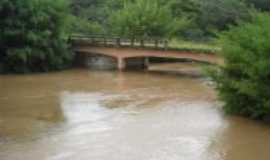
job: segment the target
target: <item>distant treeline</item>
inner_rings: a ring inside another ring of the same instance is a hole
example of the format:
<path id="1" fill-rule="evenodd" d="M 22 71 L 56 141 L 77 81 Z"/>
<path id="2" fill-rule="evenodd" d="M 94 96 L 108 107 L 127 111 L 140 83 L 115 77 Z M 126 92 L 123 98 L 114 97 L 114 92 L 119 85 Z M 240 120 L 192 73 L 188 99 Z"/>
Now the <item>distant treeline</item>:
<path id="1" fill-rule="evenodd" d="M 250 14 L 253 10 L 270 11 L 270 0 L 72 0 L 71 6 L 74 19 L 77 19 L 73 25 L 74 32 L 87 33 L 118 34 L 128 36 L 141 36 L 174 37 L 192 40 L 208 40 L 215 36 L 217 32 L 227 30 L 230 25 L 234 25 L 241 21 L 246 21 L 250 20 Z"/>

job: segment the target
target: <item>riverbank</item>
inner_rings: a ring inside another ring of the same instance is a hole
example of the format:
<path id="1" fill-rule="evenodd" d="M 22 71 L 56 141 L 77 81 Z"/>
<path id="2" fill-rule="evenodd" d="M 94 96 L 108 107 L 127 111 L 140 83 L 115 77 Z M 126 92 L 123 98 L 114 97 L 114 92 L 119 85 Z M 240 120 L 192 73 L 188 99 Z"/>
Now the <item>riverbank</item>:
<path id="1" fill-rule="evenodd" d="M 218 45 L 213 42 L 204 42 L 186 41 L 177 39 L 173 39 L 169 41 L 169 48 L 172 50 L 179 50 L 188 51 L 196 53 L 200 53 L 215 54 L 219 53 L 221 50 L 221 49 Z"/>

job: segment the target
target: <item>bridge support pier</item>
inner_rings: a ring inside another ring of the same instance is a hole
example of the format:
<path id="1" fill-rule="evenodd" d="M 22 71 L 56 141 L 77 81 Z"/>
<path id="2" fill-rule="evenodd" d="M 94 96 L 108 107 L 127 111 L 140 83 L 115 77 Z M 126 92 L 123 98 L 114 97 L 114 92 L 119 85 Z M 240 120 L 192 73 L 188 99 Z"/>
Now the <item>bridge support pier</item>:
<path id="1" fill-rule="evenodd" d="M 118 58 L 117 62 L 117 66 L 119 71 L 123 71 L 126 67 L 126 61 L 122 58 Z"/>
<path id="2" fill-rule="evenodd" d="M 148 69 L 148 68 L 150 64 L 150 62 L 148 57 L 147 56 L 144 60 L 144 69 Z"/>
<path id="3" fill-rule="evenodd" d="M 120 72 L 121 71 L 128 69 L 148 69 L 149 65 L 150 65 L 149 62 L 149 58 L 147 57 L 143 58 L 139 58 L 129 59 L 121 58 L 117 58 L 117 68 Z"/>

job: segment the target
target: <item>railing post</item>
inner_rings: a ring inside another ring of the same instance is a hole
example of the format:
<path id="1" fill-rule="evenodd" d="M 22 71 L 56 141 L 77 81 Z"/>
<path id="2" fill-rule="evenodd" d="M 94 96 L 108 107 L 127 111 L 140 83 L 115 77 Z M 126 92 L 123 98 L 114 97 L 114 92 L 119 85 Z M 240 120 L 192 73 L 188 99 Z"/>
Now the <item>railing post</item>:
<path id="1" fill-rule="evenodd" d="M 104 46 L 108 45 L 107 44 L 107 40 L 105 36 L 103 38 Z"/>
<path id="2" fill-rule="evenodd" d="M 117 37 L 116 40 L 116 44 L 119 48 L 121 45 L 121 41 L 120 37 Z"/>
<path id="3" fill-rule="evenodd" d="M 140 41 L 141 47 L 144 47 L 144 40 L 142 38 Z"/>
<path id="4" fill-rule="evenodd" d="M 155 48 L 158 48 L 158 41 L 159 40 L 155 39 Z"/>
<path id="5" fill-rule="evenodd" d="M 131 45 L 133 48 L 134 44 L 134 38 L 131 38 Z"/>
<path id="6" fill-rule="evenodd" d="M 167 50 L 168 48 L 168 41 L 166 40 L 164 40 L 164 50 Z"/>

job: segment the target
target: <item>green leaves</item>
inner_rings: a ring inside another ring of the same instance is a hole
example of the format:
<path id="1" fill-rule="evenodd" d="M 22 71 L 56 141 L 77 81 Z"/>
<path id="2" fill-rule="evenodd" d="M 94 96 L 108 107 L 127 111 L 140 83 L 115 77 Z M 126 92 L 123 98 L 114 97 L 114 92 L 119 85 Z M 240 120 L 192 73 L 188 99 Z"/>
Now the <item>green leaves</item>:
<path id="1" fill-rule="evenodd" d="M 221 40 L 221 44 L 223 47 L 223 54 L 226 63 L 224 67 L 222 68 L 212 76 L 217 83 L 221 99 L 226 103 L 225 110 L 231 113 L 241 114 L 252 118 L 263 119 L 270 115 L 269 101 L 270 97 L 270 43 L 269 45 L 270 37 L 270 33 L 269 29 L 270 25 L 270 14 L 266 13 L 254 13 L 252 22 L 239 24 L 239 27 L 232 27 L 231 30 L 224 33 L 220 36 Z"/>
<path id="2" fill-rule="evenodd" d="M 247 5 L 241 0 L 201 0 L 199 3 L 200 7 L 199 12 L 200 13 L 198 16 L 196 22 L 197 20 L 198 25 L 206 31 L 210 32 L 223 30 L 228 29 L 229 25 L 231 25 L 235 24 L 240 20 L 244 20 L 249 18 L 249 14 Z"/>
<path id="3" fill-rule="evenodd" d="M 256 8 L 263 11 L 270 11 L 270 1 L 268 0 L 246 0 L 249 4 L 254 6 Z"/>
<path id="4" fill-rule="evenodd" d="M 66 57 L 72 56 L 67 49 L 68 47 L 66 43 L 65 36 L 68 32 L 67 23 L 68 23 L 67 18 L 69 15 L 68 3 L 64 0 L 27 0 L 23 1 L 19 0 L 9 1 L 4 0 L 0 2 L 0 11 L 1 15 L 0 24 L 1 28 L 0 33 L 0 43 L 1 41 L 0 49 L 2 55 L 0 57 L 0 62 L 5 70 L 5 72 L 36 72 L 52 70 L 60 68 L 69 64 L 71 59 Z"/>
<path id="5" fill-rule="evenodd" d="M 184 19 L 177 19 L 173 17 L 170 8 L 166 5 L 162 5 L 161 2 L 154 0 L 150 0 L 146 1 L 142 0 L 137 0 L 133 2 L 129 1 L 125 2 L 124 8 L 120 10 L 113 14 L 110 18 L 110 25 L 112 29 L 112 32 L 122 35 L 125 35 L 129 37 L 166 37 L 170 36 L 185 23 Z"/>

